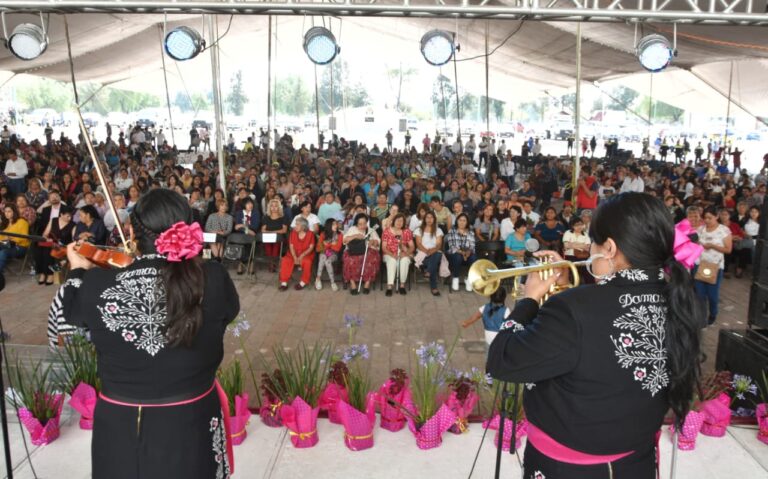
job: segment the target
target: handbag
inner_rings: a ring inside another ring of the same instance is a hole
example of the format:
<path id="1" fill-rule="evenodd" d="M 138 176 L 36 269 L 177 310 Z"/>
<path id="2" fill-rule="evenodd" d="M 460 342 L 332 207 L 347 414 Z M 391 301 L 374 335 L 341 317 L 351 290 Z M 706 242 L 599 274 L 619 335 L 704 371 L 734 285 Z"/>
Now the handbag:
<path id="1" fill-rule="evenodd" d="M 704 282 L 712 285 L 716 285 L 720 269 L 719 264 L 701 260 L 698 266 L 694 279 L 698 281 Z"/>
<path id="2" fill-rule="evenodd" d="M 350 241 L 347 245 L 347 249 L 348 255 L 353 256 L 359 256 L 364 255 L 365 251 L 365 240 L 361 239 L 355 239 Z"/>
<path id="3" fill-rule="evenodd" d="M 223 254 L 225 259 L 232 261 L 238 261 L 241 259 L 243 252 L 243 245 L 235 244 L 230 244 L 225 247 Z"/>

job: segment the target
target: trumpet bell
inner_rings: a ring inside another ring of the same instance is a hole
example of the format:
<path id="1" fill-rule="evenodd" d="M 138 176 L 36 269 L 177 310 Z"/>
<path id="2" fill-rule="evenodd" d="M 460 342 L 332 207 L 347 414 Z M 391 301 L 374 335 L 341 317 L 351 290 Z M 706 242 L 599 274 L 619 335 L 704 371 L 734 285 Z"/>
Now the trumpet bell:
<path id="1" fill-rule="evenodd" d="M 484 259 L 479 259 L 472 264 L 468 273 L 468 280 L 474 292 L 483 296 L 490 296 L 500 287 L 501 281 L 500 277 L 489 274 L 488 271 L 497 269 L 496 265 L 491 261 Z"/>

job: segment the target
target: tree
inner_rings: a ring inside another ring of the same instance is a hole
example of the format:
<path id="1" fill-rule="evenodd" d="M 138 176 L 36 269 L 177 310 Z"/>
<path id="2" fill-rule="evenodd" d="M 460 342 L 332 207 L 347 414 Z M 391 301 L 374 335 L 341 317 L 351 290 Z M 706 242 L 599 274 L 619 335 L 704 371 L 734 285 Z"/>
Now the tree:
<path id="1" fill-rule="evenodd" d="M 506 103 L 503 101 L 495 99 L 490 99 L 490 106 L 494 116 L 497 122 L 501 122 L 504 118 L 505 108 Z"/>
<path id="2" fill-rule="evenodd" d="M 477 108 L 478 97 L 470 93 L 465 93 L 460 95 L 460 99 L 461 111 L 457 112 L 454 108 L 453 115 L 456 117 L 460 117 L 460 119 L 468 119 L 474 116 L 478 109 Z"/>
<path id="3" fill-rule="evenodd" d="M 576 98 L 575 92 L 570 94 L 562 95 L 560 98 L 560 105 L 561 109 L 567 112 L 575 112 Z"/>
<path id="4" fill-rule="evenodd" d="M 192 94 L 190 99 L 191 103 L 192 109 L 196 112 L 203 110 L 207 110 L 211 109 L 213 101 L 209 100 L 209 95 L 202 93 L 197 92 Z"/>
<path id="5" fill-rule="evenodd" d="M 607 93 L 609 97 L 605 103 L 605 109 L 609 110 L 622 111 L 630 109 L 634 101 L 638 98 L 639 94 L 637 91 L 623 86 L 613 87 L 613 89 Z"/>
<path id="6" fill-rule="evenodd" d="M 177 92 L 176 96 L 172 104 L 176 106 L 183 112 L 192 111 L 192 105 L 190 97 L 185 93 L 181 92 Z"/>
<path id="7" fill-rule="evenodd" d="M 244 91 L 242 80 L 242 71 L 238 70 L 232 77 L 231 82 L 230 94 L 226 98 L 226 103 L 229 108 L 230 112 L 238 116 L 242 115 L 245 106 L 249 100 Z"/>
<path id="8" fill-rule="evenodd" d="M 364 85 L 358 80 L 352 81 L 349 77 L 349 70 L 345 61 L 337 60 L 332 63 L 330 67 L 325 67 L 322 73 L 319 86 L 319 95 L 320 99 L 319 104 L 321 111 L 326 114 L 330 113 L 333 105 L 333 112 L 344 107 L 352 108 L 361 107 L 367 105 L 369 101 L 368 93 Z"/>
<path id="9" fill-rule="evenodd" d="M 18 100 L 30 109 L 50 108 L 60 112 L 64 111 L 70 108 L 73 102 L 73 96 L 71 88 L 62 82 L 46 79 L 36 79 L 25 83 L 17 89 Z"/>
<path id="10" fill-rule="evenodd" d="M 436 116 L 440 119 L 446 119 L 450 111 L 455 111 L 455 91 L 452 82 L 445 76 L 440 73 L 433 84 L 432 102 Z M 451 105 L 454 105 L 453 109 Z"/>
<path id="11" fill-rule="evenodd" d="M 649 116 L 649 107 L 650 105 L 651 120 L 656 119 L 660 119 L 669 120 L 673 122 L 679 122 L 682 118 L 685 112 L 684 110 L 660 101 L 653 101 L 652 106 L 650 97 L 643 96 L 638 108 L 638 113 L 642 116 L 646 117 Z"/>
<path id="12" fill-rule="evenodd" d="M 540 98 L 540 99 L 522 103 L 519 108 L 525 117 L 529 120 L 539 122 L 543 122 L 544 120 L 548 102 L 546 98 Z"/>
<path id="13" fill-rule="evenodd" d="M 289 76 L 278 80 L 275 85 L 275 108 L 277 112 L 294 116 L 301 116 L 308 112 L 313 110 L 312 101 L 313 97 L 301 77 L 297 76 Z"/>
<path id="14" fill-rule="evenodd" d="M 404 69 L 401 62 L 398 68 L 391 68 L 386 71 L 391 83 L 393 80 L 397 82 L 396 107 L 396 111 L 404 111 L 401 99 L 403 86 L 411 77 L 417 73 L 417 70 L 413 68 L 408 68 Z"/>

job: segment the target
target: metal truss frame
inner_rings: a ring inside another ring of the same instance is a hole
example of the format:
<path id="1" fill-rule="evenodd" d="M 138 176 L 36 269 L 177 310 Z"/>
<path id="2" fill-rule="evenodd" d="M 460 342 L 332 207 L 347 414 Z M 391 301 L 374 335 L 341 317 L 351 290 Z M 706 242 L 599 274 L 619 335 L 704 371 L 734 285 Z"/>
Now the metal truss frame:
<path id="1" fill-rule="evenodd" d="M 196 0 L 163 1 L 116 0 L 3 0 L 0 4 L 0 12 L 13 13 L 42 13 L 182 14 L 311 15 L 378 17 L 454 18 L 475 19 L 522 19 L 546 21 L 635 23 L 640 22 L 660 22 L 690 24 L 768 26 L 768 11 L 765 0 L 459 0 L 342 0 L 294 1 L 290 0 L 261 2 L 249 0 L 200 1 Z"/>

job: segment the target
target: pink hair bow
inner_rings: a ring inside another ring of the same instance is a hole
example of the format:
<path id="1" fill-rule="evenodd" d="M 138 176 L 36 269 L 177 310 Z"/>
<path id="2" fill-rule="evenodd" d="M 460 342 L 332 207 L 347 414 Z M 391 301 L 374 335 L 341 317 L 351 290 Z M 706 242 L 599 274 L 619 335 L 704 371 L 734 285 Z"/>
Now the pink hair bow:
<path id="1" fill-rule="evenodd" d="M 690 270 L 704 250 L 702 246 L 692 241 L 689 237 L 690 234 L 696 233 L 695 229 L 691 227 L 690 222 L 686 219 L 675 225 L 674 253 L 675 259 Z"/>
<path id="2" fill-rule="evenodd" d="M 185 259 L 191 259 L 197 256 L 203 248 L 203 233 L 199 224 L 195 222 L 189 225 L 181 221 L 176 223 L 158 237 L 155 242 L 156 249 L 159 254 L 166 255 L 167 260 L 173 262 L 179 262 Z"/>

